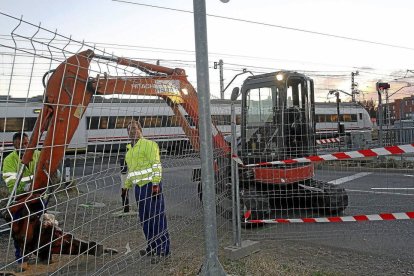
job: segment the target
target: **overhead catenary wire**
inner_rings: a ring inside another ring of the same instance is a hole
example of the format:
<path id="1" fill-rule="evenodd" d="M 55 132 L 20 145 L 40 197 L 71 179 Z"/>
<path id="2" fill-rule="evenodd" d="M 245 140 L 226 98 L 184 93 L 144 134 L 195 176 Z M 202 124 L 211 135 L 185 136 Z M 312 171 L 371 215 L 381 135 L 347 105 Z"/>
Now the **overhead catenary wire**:
<path id="1" fill-rule="evenodd" d="M 315 65 L 324 65 L 338 67 L 349 67 L 351 66 L 342 65 L 321 63 L 309 61 L 292 60 L 282 59 L 278 59 L 266 57 L 251 56 L 247 55 L 238 55 L 223 53 L 216 53 L 212 52 L 210 56 L 216 56 L 222 58 L 226 57 L 235 58 L 240 58 L 256 60 L 261 59 L 261 60 L 272 61 L 286 62 L 295 63 L 303 63 Z M 138 49 L 146 51 L 165 53 L 171 51 L 179 53 L 194 54 L 194 51 L 190 50 L 175 49 L 169 48 L 165 48 L 153 47 L 137 45 L 136 46 L 132 45 L 114 43 L 85 41 L 85 45 L 90 44 L 97 46 L 104 45 L 110 46 L 111 45 L 115 45 Z M 356 67 L 352 67 L 351 70 L 356 69 L 360 72 L 375 76 L 378 76 L 382 78 L 401 78 L 401 75 L 378 73 L 365 70 Z M 185 60 L 155 59 L 140 57 L 128 57 L 134 59 L 145 61 L 158 61 L 156 60 L 165 61 L 176 62 L 179 64 L 183 64 L 179 62 L 183 62 L 185 66 L 189 63 L 195 63 L 195 60 Z M 294 70 L 308 73 L 311 72 L 332 72 L 326 70 L 322 71 L 318 71 L 300 70 L 292 69 Z M 236 64 L 243 67 L 254 68 L 256 67 L 254 65 L 250 65 Z M 265 67 L 263 66 L 259 69 L 274 70 L 276 69 L 273 67 Z M 68 40 L 57 39 L 53 39 L 54 43 L 56 41 L 63 43 Z M 47 40 L 47 38 L 37 38 L 35 39 L 40 41 Z M 4 37 L 7 35 L 0 35 L 0 40 L 8 38 L 1 38 L 2 36 Z M 18 41 L 17 37 L 12 39 Z M 226 63 L 227 66 L 232 63 Z M 224 68 L 224 70 L 228 70 L 228 68 Z M 75 39 L 71 41 L 76 42 Z M 372 70 L 376 70 L 373 67 Z M 264 73 L 262 70 L 260 73 Z M 342 72 L 348 72 L 347 70 Z"/>
<path id="2" fill-rule="evenodd" d="M 311 34 L 315 35 L 335 38 L 364 43 L 395 48 L 403 49 L 407 50 L 414 51 L 414 48 L 410 47 L 373 41 L 362 39 L 345 36 L 315 31 L 298 28 L 291 27 L 269 23 L 250 20 L 238 18 L 224 16 L 211 14 L 205 14 L 209 17 L 217 18 L 245 23 L 277 28 L 293 31 Z M 173 11 L 185 13 L 193 13 L 193 11 L 180 9 L 154 5 L 122 0 L 112 0 L 113 2 L 117 2 L 136 5 L 148 7 L 153 8 Z"/>
<path id="3" fill-rule="evenodd" d="M 348 75 L 346 70 L 341 71 L 335 70 L 314 70 L 292 69 L 292 70 L 308 74 L 308 75 L 316 77 L 339 78 L 348 79 Z M 274 67 L 256 66 L 251 64 L 233 63 L 226 63 L 224 70 L 229 71 L 239 71 L 243 68 L 248 68 L 256 73 L 265 73 L 269 71 L 274 71 L 279 69 Z M 183 66 L 190 68 L 195 68 L 195 60 L 189 60 L 167 59 L 152 59 L 136 57 L 128 57 L 134 59 L 150 62 L 160 61 L 164 63 L 169 66 L 174 66 L 178 65 Z M 399 75 L 382 73 L 378 73 L 366 71 L 360 71 L 361 73 L 365 73 L 368 75 L 377 76 L 383 78 L 391 78 L 400 77 Z M 31 56 L 27 53 L 22 53 L 20 54 L 16 54 L 16 56 L 25 57 Z M 0 52 L 0 55 L 12 55 L 12 53 Z M 42 62 L 37 62 L 38 66 Z M 2 64 L 8 64 L 6 62 Z M 281 67 L 279 70 L 282 70 Z"/>
<path id="4" fill-rule="evenodd" d="M 0 38 L 1 39 L 17 41 L 23 39 L 24 42 L 28 39 L 32 42 L 40 43 L 42 45 L 48 48 L 44 50 L 50 53 L 54 52 L 54 48 L 52 42 L 65 43 L 63 42 L 79 44 L 85 47 L 92 47 L 96 50 L 97 43 L 81 41 L 77 41 L 71 38 L 59 35 L 61 41 L 55 37 L 47 39 L 44 41 L 34 35 L 30 38 L 18 35 L 16 36 L 12 36 L 12 39 L 4 38 Z M 301 72 L 305 73 L 312 77 L 328 78 L 347 81 L 349 77 L 345 74 L 342 75 L 334 73 L 339 71 L 337 70 L 333 71 L 327 70 L 302 70 L 291 68 L 289 70 Z M 232 63 L 227 63 L 232 67 L 226 66 L 225 70 L 232 71 L 239 71 L 243 68 L 253 68 L 256 73 L 265 73 L 270 70 L 272 71 L 284 69 L 279 66 L 265 67 L 267 66 L 258 66 L 246 64 Z M 176 59 L 172 60 L 164 59 L 150 59 L 138 58 L 138 59 L 151 61 L 158 60 L 165 62 L 167 66 L 179 64 L 180 67 L 185 66 L 188 68 L 195 68 L 195 60 L 182 60 Z M 366 75 L 380 76 L 380 78 L 395 78 L 401 77 L 401 75 L 380 73 L 365 71 Z M 166 48 L 151 47 L 141 46 L 145 49 L 153 49 L 154 53 L 160 49 L 165 50 L 169 50 Z M 36 25 L 23 21 L 24 22 L 39 29 L 41 29 L 53 34 L 53 32 Z M 32 49 L 28 48 L 20 48 L 20 51 L 25 52 L 30 55 Z M 168 49 L 180 52 L 189 53 L 193 53 L 194 51 L 172 49 Z M 53 55 L 54 59 L 54 62 L 60 62 L 56 55 Z M 288 61 L 281 59 L 273 59 L 265 58 L 268 60 L 283 61 Z M 256 59 L 259 57 L 245 56 L 247 58 Z M 303 61 L 288 60 L 291 62 L 299 62 L 303 63 Z M 105 49 L 103 53 L 110 54 Z M 237 55 L 233 55 L 231 56 L 242 57 Z M 19 20 L 19 19 L 12 17 L 13 18 Z M 6 45 L 0 44 L 6 46 Z"/>

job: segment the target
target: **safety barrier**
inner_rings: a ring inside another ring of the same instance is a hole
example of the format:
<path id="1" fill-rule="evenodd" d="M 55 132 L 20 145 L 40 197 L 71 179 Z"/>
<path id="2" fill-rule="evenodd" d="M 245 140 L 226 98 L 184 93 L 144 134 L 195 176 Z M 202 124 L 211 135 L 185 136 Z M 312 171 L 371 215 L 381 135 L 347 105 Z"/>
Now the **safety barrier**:
<path id="1" fill-rule="evenodd" d="M 304 146 L 307 139 L 313 137 L 303 132 L 300 124 L 284 124 L 283 129 L 294 129 L 290 132 L 269 128 L 260 133 L 256 128 L 249 129 L 251 153 L 243 157 L 252 161 L 244 164 L 238 154 L 233 154 L 233 160 L 241 165 L 230 174 L 230 163 L 226 154 L 218 150 L 213 152 L 214 179 L 216 198 L 209 211 L 218 213 L 216 224 L 205 225 L 204 217 L 206 204 L 199 175 L 201 164 L 200 155 L 187 143 L 180 144 L 177 151 L 164 149 L 161 159 L 163 179 L 162 184 L 172 255 L 168 258 L 154 258 L 141 255 L 147 244 L 140 223 L 135 191 L 120 192 L 127 176 L 121 173 L 125 153 L 122 146 L 128 138 L 126 130 L 128 112 L 144 126 L 144 135 L 168 137 L 157 126 L 177 126 L 173 113 L 153 114 L 170 107 L 163 102 L 147 99 L 147 106 L 138 105 L 135 99 L 126 97 L 125 101 L 93 97 L 94 101 L 86 110 L 82 123 L 97 134 L 95 138 L 62 145 L 67 147 L 76 146 L 70 154 L 66 152 L 55 176 L 45 172 L 49 185 L 46 195 L 48 205 L 19 217 L 11 217 L 7 205 L 9 191 L 3 185 L 0 201 L 0 210 L 4 219 L 0 219 L 0 273 L 25 268 L 16 261 L 14 241 L 19 239 L 15 226 L 29 218 L 39 223 L 36 230 L 40 232 L 54 231 L 50 239 L 28 243 L 28 237 L 37 237 L 22 227 L 23 253 L 30 266 L 25 274 L 69 274 L 92 275 L 114 274 L 197 275 L 206 256 L 204 233 L 217 231 L 220 257 L 224 256 L 222 248 L 240 240 L 233 248 L 243 248 L 248 240 L 264 241 L 259 248 L 266 249 L 249 259 L 258 267 L 268 266 L 291 256 L 296 267 L 299 258 L 302 265 L 315 255 L 318 260 L 311 265 L 343 261 L 349 266 L 375 256 L 382 255 L 401 266 L 401 259 L 412 263 L 414 249 L 411 240 L 413 212 L 401 212 L 412 208 L 413 159 L 414 145 L 410 135 L 406 135 L 398 141 L 394 133 L 384 135 L 383 147 L 359 150 L 367 141 L 354 142 L 347 146 L 337 138 L 317 140 L 317 145 L 335 145 L 328 149 L 339 151 L 331 154 L 317 154 L 318 148 Z M 94 76 L 119 76 L 124 79 L 149 75 L 111 62 L 107 52 L 98 50 L 96 46 L 77 41 L 19 19 L 7 17 L 12 23 L 10 39 L 0 46 L 3 53 L 5 78 L 8 85 L 7 95 L 0 104 L 1 122 L 5 130 L 10 126 L 6 122 L 25 122 L 17 130 L 30 132 L 44 102 L 30 100 L 32 94 L 41 94 L 54 69 L 68 57 L 90 48 L 104 58 L 93 61 L 89 72 Z M 319 114 L 317 125 L 320 129 L 331 129 L 328 137 L 335 137 L 336 124 L 342 120 L 350 125 L 360 123 L 361 106 L 350 104 L 341 109 L 342 114 Z M 56 243 L 63 237 L 84 245 L 66 255 Z M 282 160 L 273 156 L 284 155 L 288 151 L 294 156 L 309 156 Z M 216 122 L 223 130 L 229 119 L 216 116 Z M 39 256 L 40 250 L 49 248 L 53 244 L 53 255 Z M 9 132 L 1 137 L 3 145 L 12 145 Z M 77 79 L 71 75 L 65 79 L 70 83 L 84 83 L 85 79 Z M 284 273 L 287 262 L 267 274 Z M 294 110 L 286 117 L 301 119 Z M 262 113 L 252 116 L 261 123 Z M 237 269 L 233 274 L 247 274 Z M 17 108 L 23 105 L 30 113 Z M 83 108 L 76 106 L 78 116 Z M 274 173 L 266 169 L 278 167 Z M 130 210 L 125 211 L 127 198 Z M 337 222 L 368 222 L 351 224 Z M 286 242 L 271 243 L 274 239 Z M 227 263 L 227 268 L 234 269 L 233 265 Z M 15 95 L 22 95 L 19 103 Z M 158 83 L 160 90 L 166 88 Z M 71 104 L 63 109 L 72 109 Z M 240 219 L 242 225 L 235 224 Z M 1 155 L 2 164 L 5 156 Z"/>
<path id="2" fill-rule="evenodd" d="M 321 145 L 332 143 L 337 143 L 341 142 L 340 138 L 329 138 L 325 139 L 320 139 L 316 140 L 316 142 L 319 146 L 320 145 L 323 144 Z"/>
<path id="3" fill-rule="evenodd" d="M 339 217 L 331 217 L 309 218 L 300 218 L 284 219 L 278 218 L 274 219 L 252 220 L 246 219 L 244 223 L 249 223 L 256 224 L 261 223 L 265 224 L 282 223 L 327 223 L 332 222 L 336 223 L 341 222 L 355 222 L 378 221 L 403 220 L 414 219 L 414 212 L 404 212 L 400 213 L 386 213 L 366 215 L 343 216 Z"/>
<path id="4" fill-rule="evenodd" d="M 391 155 L 397 155 L 409 153 L 414 153 L 414 144 L 409 144 L 405 145 L 400 145 L 383 147 L 379 148 L 359 150 L 357 151 L 343 152 L 333 153 L 335 154 L 318 155 L 278 161 L 263 162 L 259 163 L 251 164 L 243 164 L 242 160 L 236 154 L 231 157 L 239 164 L 245 167 L 251 167 L 271 165 L 284 164 L 304 163 L 313 162 L 330 161 L 341 160 L 354 159 L 368 157 L 375 157 Z"/>

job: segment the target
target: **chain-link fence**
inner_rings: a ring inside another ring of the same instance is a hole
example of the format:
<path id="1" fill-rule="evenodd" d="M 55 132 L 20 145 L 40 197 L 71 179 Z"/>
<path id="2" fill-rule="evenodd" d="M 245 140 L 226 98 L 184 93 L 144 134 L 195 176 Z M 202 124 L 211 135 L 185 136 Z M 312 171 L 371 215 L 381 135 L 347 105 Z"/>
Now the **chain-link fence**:
<path id="1" fill-rule="evenodd" d="M 3 14 L 2 19 L 10 29 L 11 35 L 3 38 L 1 44 L 2 70 L 1 74 L 0 131 L 2 176 L 1 190 L 1 251 L 0 266 L 2 271 L 24 271 L 30 275 L 57 274 L 96 275 L 108 274 L 141 275 L 197 274 L 205 257 L 202 191 L 199 176 L 201 163 L 199 154 L 197 97 L 183 70 L 164 67 L 116 57 L 95 47 L 41 27 Z M 228 176 L 216 174 L 218 201 L 225 201 L 228 187 Z M 213 117 L 223 132 L 227 132 L 223 108 L 219 106 L 213 110 Z M 227 214 L 217 224 L 221 237 L 226 238 L 231 232 Z M 216 162 L 215 166 L 226 171 L 229 164 Z M 136 124 L 142 136 L 130 128 Z M 224 208 L 217 211 L 224 214 L 230 212 Z M 224 153 L 219 150 L 213 156 L 218 157 Z"/>
<path id="2" fill-rule="evenodd" d="M 315 248 L 315 253 L 321 262 L 327 261 L 326 252 L 336 255 L 340 252 L 348 252 L 350 257 L 356 252 L 362 256 L 373 254 L 380 260 L 387 259 L 387 271 L 398 269 L 406 272 L 413 268 L 411 232 L 413 213 L 411 201 L 413 194 L 414 145 L 410 135 L 410 128 L 383 130 L 382 140 L 372 135 L 373 126 L 366 110 L 357 103 L 312 103 L 313 84 L 304 76 L 291 71 L 248 78 L 241 89 L 242 109 L 241 137 L 234 160 L 238 162 L 242 212 L 242 240 L 248 239 L 262 241 L 276 240 L 289 245 L 287 251 L 310 246 Z M 369 261 L 361 274 L 369 273 L 366 267 L 371 267 L 371 273 L 377 274 L 376 265 Z M 362 268 L 362 263 L 351 258 L 342 261 Z M 389 260 L 400 261 L 399 265 L 389 266 Z M 309 258 L 305 251 L 302 257 L 299 252 L 296 258 Z M 342 273 L 359 274 L 351 269 Z M 352 254 L 349 249 L 356 250 Z"/>
<path id="3" fill-rule="evenodd" d="M 96 47 L 18 19 L 2 14 L 12 33 L 0 43 L 2 63 L 0 78 L 0 129 L 2 180 L 0 231 L 1 245 L 0 269 L 5 272 L 26 270 L 25 274 L 130 275 L 143 274 L 180 275 L 197 274 L 206 256 L 204 198 L 200 152 L 198 104 L 194 88 L 187 80 L 184 71 L 118 57 Z M 217 231 L 220 248 L 232 244 L 242 251 L 248 240 L 263 241 L 260 248 L 267 252 L 254 266 L 272 266 L 266 260 L 298 261 L 334 262 L 327 255 L 338 257 L 347 266 L 365 264 L 355 256 L 369 259 L 371 268 L 376 259 L 398 264 L 379 270 L 409 272 L 413 265 L 411 229 L 414 216 L 411 203 L 414 167 L 412 125 L 398 125 L 377 132 L 364 108 L 356 103 L 314 103 L 313 81 L 300 73 L 282 72 L 249 77 L 240 91 L 234 91 L 233 101 L 211 100 L 214 185 L 217 220 L 213 231 Z M 283 264 L 271 272 L 294 275 L 297 269 L 290 273 Z M 149 144 L 142 149 L 135 149 L 143 140 L 136 131 L 135 124 Z M 344 274 L 359 274 L 349 268 Z M 360 274 L 370 274 L 367 268 Z"/>

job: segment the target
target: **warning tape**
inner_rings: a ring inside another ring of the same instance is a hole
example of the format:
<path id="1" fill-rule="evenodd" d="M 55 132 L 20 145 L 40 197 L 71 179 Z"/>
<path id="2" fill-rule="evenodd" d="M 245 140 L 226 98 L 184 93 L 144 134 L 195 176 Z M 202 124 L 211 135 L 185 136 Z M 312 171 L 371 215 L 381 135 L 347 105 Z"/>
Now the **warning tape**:
<path id="1" fill-rule="evenodd" d="M 353 151 L 345 152 L 340 152 L 331 154 L 311 156 L 299 158 L 283 160 L 281 161 L 275 161 L 244 165 L 241 159 L 236 155 L 232 155 L 233 160 L 245 167 L 251 167 L 268 165 L 283 164 L 289 164 L 311 162 L 316 162 L 338 160 L 354 159 L 358 158 L 369 157 L 373 157 L 389 155 L 395 155 L 407 153 L 414 153 L 414 144 L 405 144 L 407 145 L 390 146 L 378 148 Z"/>
<path id="2" fill-rule="evenodd" d="M 324 139 L 316 140 L 316 142 L 319 146 L 321 144 L 336 143 L 340 142 L 340 138 L 326 138 L 328 139 Z"/>
<path id="3" fill-rule="evenodd" d="M 302 223 L 318 223 L 341 222 L 353 222 L 376 221 L 403 220 L 414 219 L 414 210 L 413 212 L 391 213 L 386 213 L 367 215 L 346 216 L 338 217 L 331 217 L 309 218 L 287 219 L 274 219 L 252 220 L 245 220 L 246 223 L 259 224 L 257 223 L 264 224 L 279 224 Z"/>

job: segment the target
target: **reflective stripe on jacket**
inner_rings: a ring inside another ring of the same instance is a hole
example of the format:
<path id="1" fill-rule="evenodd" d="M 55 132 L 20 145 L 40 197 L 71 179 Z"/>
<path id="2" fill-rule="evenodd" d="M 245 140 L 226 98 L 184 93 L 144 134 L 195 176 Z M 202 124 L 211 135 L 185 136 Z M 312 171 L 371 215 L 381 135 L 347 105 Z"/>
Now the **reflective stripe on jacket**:
<path id="1" fill-rule="evenodd" d="M 127 165 L 128 169 L 128 173 L 127 178 L 124 184 L 125 188 L 130 188 L 134 185 L 142 186 L 150 182 L 157 184 L 161 181 L 162 177 L 162 167 L 160 159 L 159 147 L 154 141 L 148 140 L 144 138 L 140 138 L 134 146 L 127 145 L 127 152 L 125 158 Z"/>
<path id="2" fill-rule="evenodd" d="M 3 164 L 2 177 L 8 188 L 10 194 L 13 190 L 13 189 L 21 163 L 21 161 L 17 150 L 15 150 L 7 156 L 4 160 Z M 36 168 L 36 164 L 39 159 L 40 153 L 38 150 L 34 150 L 33 159 L 29 164 L 29 166 L 24 169 L 23 176 L 16 190 L 16 195 L 30 190 L 31 183 L 34 177 L 34 173 Z"/>

